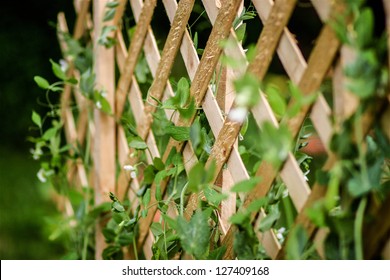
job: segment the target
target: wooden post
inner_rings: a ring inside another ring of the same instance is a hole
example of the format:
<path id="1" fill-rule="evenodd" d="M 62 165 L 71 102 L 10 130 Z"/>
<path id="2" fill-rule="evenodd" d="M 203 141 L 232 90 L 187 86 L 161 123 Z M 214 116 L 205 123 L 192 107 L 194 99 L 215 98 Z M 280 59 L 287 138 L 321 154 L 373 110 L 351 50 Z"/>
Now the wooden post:
<path id="1" fill-rule="evenodd" d="M 94 120 L 96 129 L 94 143 L 93 159 L 94 161 L 94 179 L 95 201 L 96 205 L 109 200 L 108 192 L 115 190 L 115 123 L 113 118 L 97 109 L 94 109 Z M 115 87 L 114 66 L 114 53 L 113 48 L 108 49 L 97 43 L 100 34 L 103 26 L 103 17 L 107 0 L 94 0 L 93 12 L 94 28 L 94 69 L 96 76 L 96 90 L 103 90 L 106 94 L 106 98 L 110 105 L 112 110 L 114 110 L 114 91 Z M 98 223 L 96 230 L 96 240 L 95 259 L 101 259 L 105 244 L 104 238 L 102 234 L 103 223 Z M 110 24 L 108 21 L 106 24 Z"/>

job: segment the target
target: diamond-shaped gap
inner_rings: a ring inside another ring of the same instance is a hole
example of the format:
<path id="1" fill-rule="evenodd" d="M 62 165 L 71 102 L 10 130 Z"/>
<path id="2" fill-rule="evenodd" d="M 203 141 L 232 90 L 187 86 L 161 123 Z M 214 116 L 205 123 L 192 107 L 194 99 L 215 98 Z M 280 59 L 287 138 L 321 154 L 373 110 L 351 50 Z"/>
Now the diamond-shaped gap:
<path id="1" fill-rule="evenodd" d="M 164 7 L 163 2 L 164 1 L 157 1 L 157 3 L 152 20 L 150 25 L 156 38 L 157 43 L 159 50 L 163 50 L 164 45 L 166 41 L 171 25 Z"/>
<path id="2" fill-rule="evenodd" d="M 296 6 L 287 26 L 290 32 L 294 34 L 297 44 L 306 60 L 309 58 L 311 52 L 314 47 L 317 38 L 322 28 L 323 24 L 312 4 L 308 1 L 301 1 Z"/>
<path id="3" fill-rule="evenodd" d="M 200 57 L 202 55 L 208 39 L 212 29 L 212 26 L 201 0 L 196 0 L 190 17 L 187 25 L 187 29 L 197 52 Z"/>
<path id="4" fill-rule="evenodd" d="M 132 35 L 134 32 L 136 27 L 136 23 L 135 18 L 133 12 L 131 8 L 130 1 L 127 1 L 127 3 L 121 21 L 121 31 L 127 49 L 129 46 Z"/>
<path id="5" fill-rule="evenodd" d="M 235 22 L 233 23 L 237 23 L 240 16 L 243 20 L 242 23 L 245 24 L 245 28 L 237 26 L 234 26 L 236 34 L 239 37 L 241 33 L 245 31 L 245 35 L 243 37 L 242 43 L 244 50 L 256 45 L 262 29 L 263 29 L 263 25 L 260 19 L 257 11 L 253 3 L 249 0 L 245 0 L 243 9 L 236 18 Z"/>

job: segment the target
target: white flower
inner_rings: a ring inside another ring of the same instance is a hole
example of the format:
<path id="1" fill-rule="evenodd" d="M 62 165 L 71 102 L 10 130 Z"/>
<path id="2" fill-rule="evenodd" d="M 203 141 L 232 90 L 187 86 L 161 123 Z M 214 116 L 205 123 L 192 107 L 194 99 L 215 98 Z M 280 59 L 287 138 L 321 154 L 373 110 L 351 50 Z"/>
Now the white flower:
<path id="1" fill-rule="evenodd" d="M 59 63 L 61 67 L 61 69 L 64 73 L 65 72 L 68 70 L 68 66 L 69 66 L 66 60 L 62 59 L 61 60 L 60 58 Z"/>
<path id="2" fill-rule="evenodd" d="M 124 170 L 129 171 L 135 171 L 136 170 L 135 167 L 134 167 L 131 165 L 124 165 L 123 168 Z"/>
<path id="3" fill-rule="evenodd" d="M 101 94 L 102 97 L 107 98 L 107 96 L 108 96 L 106 91 L 102 91 Z"/>
<path id="4" fill-rule="evenodd" d="M 41 155 L 43 155 L 43 154 L 42 150 L 38 147 L 36 149 L 32 149 L 31 147 L 30 152 L 32 155 L 34 160 L 36 160 L 40 159 Z"/>
<path id="5" fill-rule="evenodd" d="M 136 168 L 134 166 L 130 165 L 125 165 L 123 166 L 124 170 L 131 172 L 130 173 L 130 177 L 134 179 L 135 178 L 137 177 Z"/>
<path id="6" fill-rule="evenodd" d="M 99 109 L 103 108 L 102 107 L 102 105 L 100 101 L 97 101 L 96 103 L 96 107 Z"/>
<path id="7" fill-rule="evenodd" d="M 45 175 L 45 170 L 42 168 L 38 171 L 37 176 L 40 182 L 41 181 L 43 183 L 44 183 L 48 180 L 47 179 Z"/>
<path id="8" fill-rule="evenodd" d="M 232 121 L 237 122 L 241 124 L 245 121 L 247 114 L 247 109 L 242 107 L 237 107 L 232 109 L 231 109 L 229 113 L 228 118 Z"/>
<path id="9" fill-rule="evenodd" d="M 284 238 L 283 233 L 287 230 L 283 227 L 281 227 L 281 228 L 277 230 L 276 235 L 277 238 L 282 241 L 283 239 L 284 241 Z"/>
<path id="10" fill-rule="evenodd" d="M 287 190 L 286 188 L 283 192 L 282 197 L 284 198 L 288 196 L 289 194 L 288 188 Z"/>

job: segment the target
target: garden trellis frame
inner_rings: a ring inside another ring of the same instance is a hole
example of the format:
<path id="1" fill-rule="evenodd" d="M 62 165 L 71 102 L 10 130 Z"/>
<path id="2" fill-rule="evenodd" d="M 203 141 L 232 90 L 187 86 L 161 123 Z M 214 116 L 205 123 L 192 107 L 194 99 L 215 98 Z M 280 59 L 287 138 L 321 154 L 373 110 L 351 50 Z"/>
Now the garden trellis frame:
<path id="1" fill-rule="evenodd" d="M 135 191 L 140 187 L 138 178 L 130 179 L 122 169 L 117 176 L 117 165 L 136 164 L 138 159 L 130 156 L 132 152 L 127 143 L 124 128 L 119 122 L 125 103 L 129 103 L 137 125 L 136 130 L 148 146 L 152 156 L 147 155 L 150 164 L 155 156 L 165 161 L 173 148 L 182 153 L 187 174 L 196 163 L 197 158 L 189 141 L 179 142 L 171 138 L 164 153 L 160 154 L 151 128 L 156 102 L 152 99 L 144 101 L 134 73 L 139 56 L 143 50 L 153 77 L 153 82 L 148 95 L 158 100 L 165 100 L 175 94 L 168 79 L 176 57 L 180 53 L 191 82 L 190 93 L 198 107 L 202 107 L 216 140 L 205 167 L 215 161 L 217 171 L 213 179 L 221 184 L 223 192 L 229 193 L 229 198 L 221 203 L 220 223 L 223 234 L 222 242 L 227 248 L 224 258 L 233 259 L 233 236 L 236 228 L 229 223 L 229 217 L 236 212 L 236 197 L 228 191 L 234 184 L 250 178 L 239 154 L 237 142 L 241 123 L 229 119 L 229 110 L 235 106 L 231 82 L 248 71 L 263 81 L 274 56 L 278 56 L 289 78 L 305 96 L 317 91 L 324 80 L 331 72 L 335 97 L 332 110 L 321 93 L 313 104 L 302 107 L 295 117 L 281 119 L 283 123 L 287 124 L 293 136 L 297 135 L 306 117 L 310 116 L 315 129 L 327 150 L 327 161 L 323 169 L 329 170 L 338 160 L 329 148 L 331 137 L 338 124 L 356 110 L 358 100 L 344 89 L 345 79 L 342 70 L 353 57 L 352 51 L 341 44 L 327 20 L 342 9 L 341 1 L 311 0 L 312 4 L 322 21 L 323 26 L 308 60 L 304 58 L 293 35 L 286 26 L 298 1 L 294 0 L 251 0 L 263 25 L 258 41 L 253 62 L 247 62 L 245 53 L 231 26 L 242 7 L 242 0 L 203 0 L 202 4 L 213 27 L 203 54 L 199 57 L 187 29 L 187 25 L 195 0 L 162 0 L 171 26 L 164 48 L 160 54 L 151 26 L 156 0 L 120 0 L 113 20 L 102 23 L 107 0 L 74 0 L 77 15 L 73 36 L 77 40 L 86 32 L 94 39 L 94 71 L 96 75 L 96 86 L 105 91 L 113 112 L 113 117 L 95 108 L 93 121 L 88 121 L 87 111 L 88 101 L 71 85 L 65 85 L 61 101 L 62 115 L 67 143 L 84 145 L 88 130 L 92 138 L 93 171 L 87 172 L 81 161 L 69 162 L 68 180 L 80 186 L 93 186 L 96 205 L 109 200 L 108 193 L 113 191 L 121 200 L 125 195 L 134 196 L 134 192 L 128 191 L 128 186 Z M 319 245 L 326 234 L 325 230 L 317 230 L 307 217 L 305 210 L 325 194 L 326 189 L 317 182 L 310 187 L 293 154 L 289 153 L 286 160 L 280 169 L 276 169 L 269 163 L 263 161 L 255 174 L 263 179 L 246 197 L 242 207 L 248 206 L 253 200 L 265 196 L 278 176 L 283 180 L 298 214 L 295 223 L 303 225 L 312 240 Z M 156 185 L 151 186 L 151 198 L 148 215 L 140 220 L 137 247 L 149 260 L 152 256 L 151 245 L 153 241 L 150 226 L 157 210 L 155 197 Z M 269 104 L 266 94 L 259 91 L 261 102 L 251 109 L 258 126 L 267 121 L 278 127 L 279 123 Z M 272 229 L 257 236 L 271 259 L 284 258 L 284 249 Z M 223 52 L 228 56 L 246 62 L 236 68 L 224 67 L 217 94 L 213 93 L 210 81 Z M 129 46 L 126 47 L 120 26 L 126 5 L 130 5 L 137 24 Z M 117 43 L 110 49 L 96 43 L 103 24 L 119 27 L 111 32 Z M 68 30 L 64 14 L 59 13 L 58 24 L 60 45 L 65 55 L 67 47 L 62 34 Z M 101 258 L 105 243 L 101 230 L 103 224 L 99 224 L 96 233 L 96 259 Z M 184 216 L 189 220 L 202 194 L 193 194 L 189 197 Z M 166 109 L 167 119 L 172 118 L 176 126 L 190 126 L 194 119 L 186 120 Z M 372 233 L 370 249 L 374 250 L 390 227 L 388 222 L 383 233 Z M 367 113 L 361 129 L 367 133 L 375 119 L 373 114 Z M 390 23 L 390 4 L 384 0 L 388 31 Z M 258 225 L 266 214 L 262 209 L 253 222 Z M 79 108 L 79 113 L 76 117 L 71 108 L 72 97 Z M 67 73 L 77 77 L 78 73 L 72 65 Z M 161 190 L 164 194 L 169 178 L 161 182 Z M 386 213 L 390 204 L 387 199 L 380 213 Z M 381 118 L 389 118 L 389 103 Z M 227 39 L 231 43 L 223 49 L 220 42 Z M 65 203 L 68 215 L 72 214 L 70 205 Z M 119 68 L 119 77 L 115 76 L 115 67 Z M 384 253 L 389 255 L 389 241 Z M 171 215 L 177 215 L 175 209 L 171 209 Z M 389 127 L 386 134 L 390 138 Z M 390 94 L 386 99 L 390 103 Z M 321 256 L 321 247 L 317 248 Z"/>

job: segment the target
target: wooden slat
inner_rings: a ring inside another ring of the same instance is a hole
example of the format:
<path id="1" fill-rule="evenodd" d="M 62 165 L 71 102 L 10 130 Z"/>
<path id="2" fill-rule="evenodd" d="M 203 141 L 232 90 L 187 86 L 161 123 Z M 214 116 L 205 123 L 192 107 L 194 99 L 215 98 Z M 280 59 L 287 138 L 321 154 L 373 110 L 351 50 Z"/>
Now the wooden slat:
<path id="1" fill-rule="evenodd" d="M 339 43 L 332 29 L 327 24 L 323 29 L 312 52 L 306 69 L 299 84 L 300 89 L 303 94 L 309 94 L 317 90 L 329 68 L 331 63 L 333 60 L 339 45 Z M 246 206 L 255 199 L 264 196 L 268 191 L 278 172 L 268 163 L 264 162 L 263 161 L 255 175 L 264 178 L 255 189 L 248 195 L 248 199 L 244 202 L 244 206 Z M 297 116 L 291 119 L 285 120 L 287 123 L 290 130 L 294 136 L 297 134 L 303 121 L 311 106 L 306 106 L 299 112 Z M 225 257 L 230 258 L 232 257 L 232 249 L 229 248 L 230 244 L 226 244 L 228 249 L 226 253 Z M 227 235 L 233 234 L 234 229 L 233 227 L 229 230 Z"/>
<path id="2" fill-rule="evenodd" d="M 94 185 L 95 203 L 98 205 L 105 201 L 109 201 L 108 192 L 115 192 L 115 146 L 116 142 L 115 137 L 115 122 L 113 118 L 95 108 L 94 113 L 94 120 L 96 128 L 93 156 L 94 162 Z M 106 99 L 109 103 L 114 113 L 115 112 L 114 101 L 115 81 L 114 52 L 112 48 L 108 49 L 102 46 L 97 43 L 97 38 L 95 38 L 94 47 L 94 55 L 95 61 L 94 66 L 94 70 L 96 74 L 96 88 L 103 90 L 107 93 Z M 95 0 L 93 5 L 95 34 L 99 34 L 101 30 L 106 1 Z M 105 246 L 104 237 L 101 230 L 104 225 L 98 222 L 96 233 L 96 242 L 95 259 L 101 259 L 103 250 Z"/>
<path id="3" fill-rule="evenodd" d="M 295 4 L 295 1 L 289 1 L 285 2 L 281 1 L 271 12 L 269 20 L 261 34 L 257 47 L 257 54 L 252 64 L 249 65 L 249 71 L 260 77 L 261 80 L 264 76 L 270 64 L 271 60 L 268 56 L 272 56 L 273 52 L 276 48 L 279 37 L 282 33 L 285 26 L 291 14 Z M 206 166 L 211 164 L 214 160 L 217 164 L 217 173 L 221 170 L 222 166 L 229 157 L 233 144 L 237 138 L 242 123 L 232 121 L 228 118 L 220 132 L 207 163 Z M 267 40 L 266 38 L 270 36 L 270 34 L 275 34 L 274 40 Z M 269 22 L 274 22 L 271 25 Z"/>
<path id="4" fill-rule="evenodd" d="M 148 101 L 145 106 L 145 117 L 140 122 L 138 127 L 139 129 L 139 135 L 143 138 L 145 138 L 149 132 L 153 118 L 153 114 L 156 110 L 158 103 L 154 100 L 161 100 L 167 82 L 177 53 L 179 49 L 184 32 L 194 4 L 194 0 L 183 0 L 180 1 L 163 50 L 161 59 L 156 72 L 157 74 L 153 81 L 148 93 Z"/>
<path id="5" fill-rule="evenodd" d="M 216 21 L 217 23 L 213 28 L 205 48 L 203 55 L 196 72 L 190 88 L 190 94 L 195 100 L 196 105 L 199 106 L 202 102 L 210 81 L 215 67 L 217 63 L 222 50 L 219 42 L 227 38 L 232 23 L 240 2 L 239 0 L 231 0 L 224 2 L 219 13 Z M 148 216 L 144 219 L 140 219 L 140 232 L 137 243 L 139 247 L 142 245 L 147 234 L 147 230 L 151 224 L 154 213 L 155 213 L 156 207 L 152 207 L 154 208 L 149 210 Z M 165 151 L 163 158 L 163 161 L 165 161 L 172 149 L 182 150 L 184 144 L 170 139 Z M 194 118 L 188 121 L 180 118 L 177 125 L 186 126 L 191 124 Z M 161 192 L 164 194 L 167 182 L 161 183 Z M 155 186 L 152 184 L 151 191 L 152 198 L 155 191 Z"/>
<path id="6" fill-rule="evenodd" d="M 130 44 L 128 51 L 131 55 L 127 56 L 125 64 L 122 70 L 122 73 L 118 82 L 117 89 L 115 95 L 116 96 L 115 107 L 116 116 L 118 119 L 121 117 L 126 99 L 128 91 L 130 87 L 133 75 L 138 59 L 140 53 L 153 15 L 156 4 L 156 0 L 145 0 L 140 17 Z"/>

